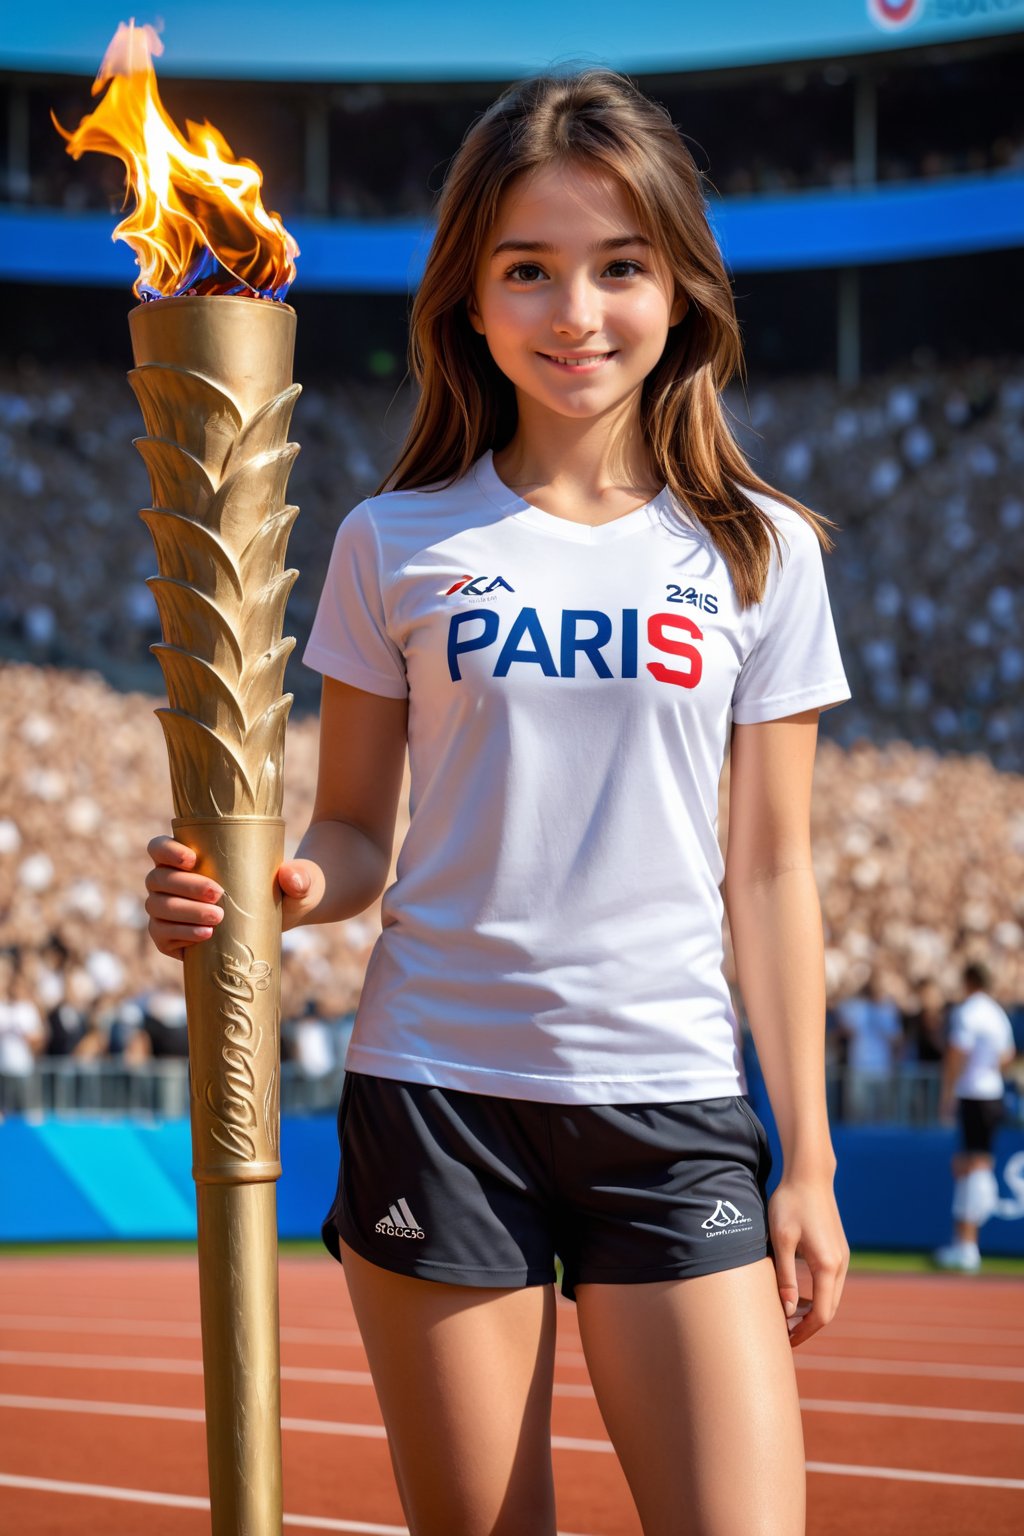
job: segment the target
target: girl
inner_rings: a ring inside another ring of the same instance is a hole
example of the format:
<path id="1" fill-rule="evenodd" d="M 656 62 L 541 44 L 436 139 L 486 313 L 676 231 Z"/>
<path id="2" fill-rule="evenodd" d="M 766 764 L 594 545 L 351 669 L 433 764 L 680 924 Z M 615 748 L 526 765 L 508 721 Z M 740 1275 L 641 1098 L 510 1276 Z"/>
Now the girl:
<path id="1" fill-rule="evenodd" d="M 318 789 L 310 829 L 279 875 L 286 925 L 341 920 L 365 910 L 386 884 L 406 745 L 411 767 L 411 819 L 361 998 L 339 1111 L 340 1180 L 323 1239 L 343 1265 L 385 1423 L 400 1496 L 413 1536 L 551 1536 L 555 1529 L 550 1433 L 558 1254 L 564 1295 L 574 1300 L 595 1396 L 649 1536 L 794 1536 L 805 1528 L 804 1451 L 792 1352 L 834 1317 L 850 1258 L 832 1190 L 835 1162 L 824 1103 L 824 938 L 808 837 L 818 712 L 849 697 L 823 575 L 824 519 L 770 488 L 749 466 L 727 428 L 719 393 L 743 361 L 730 284 L 707 220 L 700 174 L 666 111 L 610 69 L 519 81 L 469 128 L 440 193 L 436 234 L 411 314 L 411 366 L 422 392 L 402 454 L 387 481 L 340 524 L 305 662 L 324 673 Z M 158 837 L 148 880 L 152 938 L 169 955 L 205 939 L 220 916 L 184 845 Z M 769 1145 L 747 1100 L 739 1031 L 722 968 L 723 908 L 785 1158 L 781 1180 L 768 1202 Z M 717 841 L 718 778 L 731 748 L 728 858 Z M 812 1295 L 798 1306 L 797 1251 L 813 1276 Z"/>

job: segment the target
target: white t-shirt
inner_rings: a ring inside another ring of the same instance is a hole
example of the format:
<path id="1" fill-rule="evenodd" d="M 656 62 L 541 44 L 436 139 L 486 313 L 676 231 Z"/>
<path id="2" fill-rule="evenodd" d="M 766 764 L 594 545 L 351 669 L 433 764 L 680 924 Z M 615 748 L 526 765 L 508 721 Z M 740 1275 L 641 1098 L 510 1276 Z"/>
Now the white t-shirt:
<path id="1" fill-rule="evenodd" d="M 571 1103 L 670 1102 L 746 1092 L 739 1031 L 723 969 L 723 859 L 717 837 L 718 788 L 732 722 L 759 722 L 850 698 L 831 616 L 819 541 L 805 519 L 772 498 L 759 499 L 784 534 L 782 574 L 773 550 L 765 602 L 740 613 L 727 567 L 697 523 L 679 513 L 666 487 L 650 504 L 595 528 L 535 508 L 501 482 L 488 451 L 449 489 L 392 491 L 358 504 L 338 531 L 304 662 L 371 693 L 409 698 L 410 824 L 382 910 L 383 930 L 370 959 L 346 1061 L 348 1070 L 516 1098 Z"/>
<path id="2" fill-rule="evenodd" d="M 950 1011 L 949 1044 L 968 1054 L 968 1059 L 954 1087 L 956 1097 L 976 1099 L 1002 1099 L 1005 1089 L 998 1060 L 1015 1045 L 1011 1022 L 1002 1007 L 985 992 L 974 992 Z"/>

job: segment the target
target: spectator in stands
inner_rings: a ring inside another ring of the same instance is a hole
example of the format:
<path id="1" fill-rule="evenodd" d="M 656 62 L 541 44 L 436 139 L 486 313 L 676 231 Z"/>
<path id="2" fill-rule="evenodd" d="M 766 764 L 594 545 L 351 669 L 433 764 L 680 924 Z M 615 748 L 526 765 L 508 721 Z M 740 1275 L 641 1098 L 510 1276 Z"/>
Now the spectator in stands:
<path id="1" fill-rule="evenodd" d="M 160 1059 L 175 1058 L 180 1059 L 188 1057 L 187 1019 L 184 995 L 180 988 L 165 986 L 156 988 L 136 1000 L 142 1012 L 140 1027 L 137 1033 L 140 1043 L 137 1050 L 149 1057 Z"/>
<path id="2" fill-rule="evenodd" d="M 87 973 L 78 966 L 67 970 L 60 1000 L 53 1005 L 47 1016 L 49 1033 L 46 1054 L 51 1057 L 75 1055 L 91 1029 L 92 1010 L 95 1000 L 95 989 Z"/>
<path id="3" fill-rule="evenodd" d="M 916 982 L 906 1007 L 900 1010 L 904 1044 L 903 1049 L 902 1074 L 908 1083 L 904 1100 L 905 1113 L 910 1123 L 925 1124 L 934 1122 L 937 1112 L 940 1072 L 947 1041 L 948 1017 L 942 989 L 931 977 Z"/>
<path id="4" fill-rule="evenodd" d="M 27 1089 L 32 1076 L 36 1058 L 43 1051 L 46 1041 L 46 1029 L 17 955 L 7 951 L 0 958 L 0 1110 L 23 1110 L 29 1107 Z"/>
<path id="5" fill-rule="evenodd" d="M 932 979 L 924 979 L 914 988 L 914 1004 L 902 1015 L 902 1027 L 908 1051 L 907 1059 L 913 1062 L 934 1064 L 942 1061 L 945 1053 L 948 1021 L 941 988 Z"/>
<path id="6" fill-rule="evenodd" d="M 945 1061 L 940 1113 L 944 1119 L 952 1119 L 955 1105 L 961 1136 L 961 1151 L 953 1157 L 954 1189 L 952 1207 L 955 1229 L 954 1242 L 935 1251 L 934 1260 L 942 1268 L 976 1272 L 981 1266 L 978 1231 L 995 1211 L 1000 1200 L 992 1150 L 993 1135 L 1004 1118 L 1004 1086 L 1001 1074 L 1017 1054 L 1009 1017 L 990 994 L 991 975 L 986 965 L 972 961 L 963 971 L 964 1001 L 953 1009 Z"/>
<path id="7" fill-rule="evenodd" d="M 338 1055 L 338 1033 L 334 1021 L 330 1019 L 319 997 L 313 995 L 305 998 L 300 1012 L 285 1020 L 282 1026 L 282 1047 L 296 1072 L 290 1085 L 293 1102 L 307 1110 L 325 1110 L 337 1105 L 339 1071 L 343 1058 Z"/>
<path id="8" fill-rule="evenodd" d="M 838 1004 L 836 1030 L 846 1043 L 845 1093 L 843 1107 L 844 1118 L 854 1123 L 875 1122 L 885 1117 L 890 1108 L 891 1086 L 902 1045 L 902 1031 L 899 1010 L 886 994 L 879 973 L 872 973 L 856 994 Z"/>

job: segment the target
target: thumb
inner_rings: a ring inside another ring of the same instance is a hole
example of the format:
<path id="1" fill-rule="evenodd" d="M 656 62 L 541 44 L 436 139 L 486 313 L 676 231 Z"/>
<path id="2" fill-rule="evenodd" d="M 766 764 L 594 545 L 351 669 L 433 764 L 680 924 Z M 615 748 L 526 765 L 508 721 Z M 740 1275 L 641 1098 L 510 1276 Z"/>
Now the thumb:
<path id="1" fill-rule="evenodd" d="M 284 896 L 299 900 L 309 894 L 312 884 L 311 872 L 306 866 L 305 860 L 281 864 L 278 870 L 277 879 Z"/>

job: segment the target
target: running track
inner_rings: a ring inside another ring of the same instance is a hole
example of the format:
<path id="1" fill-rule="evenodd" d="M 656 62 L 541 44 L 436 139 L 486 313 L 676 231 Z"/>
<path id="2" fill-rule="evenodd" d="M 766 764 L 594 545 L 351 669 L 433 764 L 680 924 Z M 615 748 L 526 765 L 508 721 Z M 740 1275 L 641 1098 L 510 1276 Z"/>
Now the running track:
<path id="1" fill-rule="evenodd" d="M 194 1258 L 11 1258 L 0 1263 L 0 1532 L 28 1536 L 208 1536 L 197 1282 Z M 839 1318 L 796 1354 L 808 1463 L 808 1536 L 1016 1536 L 1024 1529 L 1024 1310 L 1020 1282 L 1000 1278 L 849 1275 Z M 405 1531 L 376 1404 L 339 1269 L 325 1257 L 281 1260 L 283 1426 L 286 1530 L 401 1536 Z M 589 1388 L 571 1304 L 560 1303 L 553 1435 L 560 1532 L 573 1536 L 640 1536 L 639 1522 Z"/>

